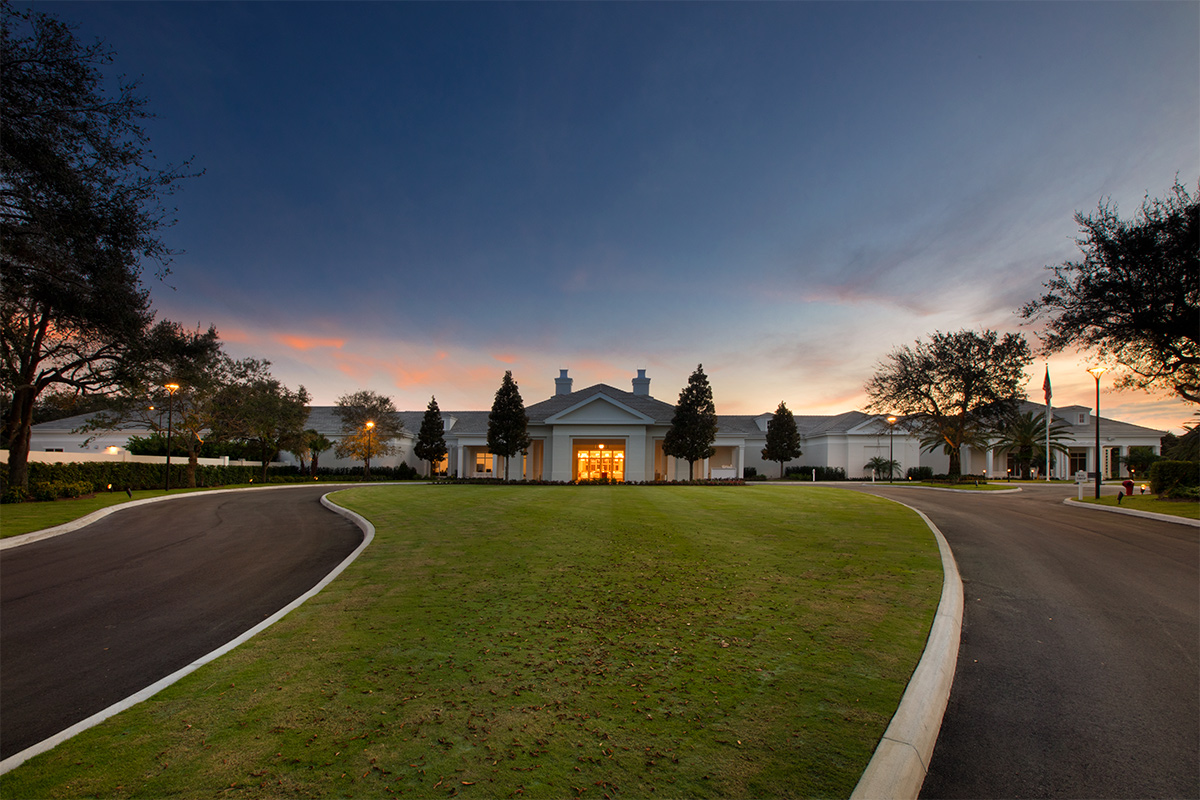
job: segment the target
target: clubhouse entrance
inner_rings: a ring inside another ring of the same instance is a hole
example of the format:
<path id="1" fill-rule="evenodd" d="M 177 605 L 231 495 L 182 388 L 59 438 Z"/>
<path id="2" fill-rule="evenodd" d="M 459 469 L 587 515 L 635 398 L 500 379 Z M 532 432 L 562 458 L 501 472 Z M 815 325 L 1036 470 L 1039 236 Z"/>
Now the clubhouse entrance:
<path id="1" fill-rule="evenodd" d="M 625 481 L 625 441 L 621 439 L 596 440 L 574 440 L 573 445 L 574 464 L 573 471 L 573 479 L 577 481 L 590 480 L 602 480 Z"/>

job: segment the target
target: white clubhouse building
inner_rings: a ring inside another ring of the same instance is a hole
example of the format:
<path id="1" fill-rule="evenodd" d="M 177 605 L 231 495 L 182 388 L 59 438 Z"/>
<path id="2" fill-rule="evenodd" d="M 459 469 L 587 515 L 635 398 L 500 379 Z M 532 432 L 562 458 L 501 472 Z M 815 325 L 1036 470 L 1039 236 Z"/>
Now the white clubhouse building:
<path id="1" fill-rule="evenodd" d="M 576 390 L 565 368 L 555 380 L 555 395 L 526 407 L 531 444 L 527 452 L 508 461 L 509 479 L 560 481 L 603 479 L 631 482 L 688 479 L 688 463 L 664 455 L 663 444 L 675 407 L 650 395 L 650 378 L 639 368 L 628 392 L 602 383 Z M 870 477 L 871 458 L 893 459 L 900 463 L 898 475 L 915 466 L 930 466 L 936 474 L 947 472 L 949 459 L 943 452 L 921 453 L 917 437 L 900 429 L 890 430 L 884 416 L 851 411 L 835 415 L 795 415 L 804 455 L 784 466 L 841 468 L 849 478 Z M 780 464 L 762 460 L 770 411 L 757 415 L 719 415 L 714 456 L 696 464 L 694 478 L 739 478 L 750 468 L 771 478 L 780 475 Z M 442 411 L 448 455 L 437 471 L 460 477 L 504 477 L 504 464 L 487 450 L 488 411 Z M 84 435 L 73 433 L 86 419 L 85 415 L 33 426 L 30 458 L 37 457 L 37 451 L 109 453 L 119 458 L 129 435 L 146 435 L 145 429 L 128 429 L 102 434 L 83 447 Z M 1054 419 L 1065 425 L 1069 458 L 1057 457 L 1053 477 L 1061 478 L 1096 469 L 1095 420 L 1088 406 L 1053 408 Z M 1101 462 L 1105 477 L 1117 477 L 1118 459 L 1133 447 L 1149 447 L 1158 454 L 1163 432 L 1101 417 Z M 403 411 L 398 413 L 404 427 L 396 455 L 372 461 L 377 466 L 408 464 L 424 475 L 429 467 L 413 453 L 424 411 Z M 1004 478 L 1014 466 L 1008 453 L 963 448 L 962 473 Z M 344 435 L 334 406 L 312 406 L 306 426 L 334 440 Z M 321 467 L 353 467 L 359 463 L 337 459 L 331 450 L 320 456 Z M 297 463 L 293 454 L 283 453 L 284 463 Z M 1026 403 L 1026 410 L 1042 410 L 1042 406 Z"/>

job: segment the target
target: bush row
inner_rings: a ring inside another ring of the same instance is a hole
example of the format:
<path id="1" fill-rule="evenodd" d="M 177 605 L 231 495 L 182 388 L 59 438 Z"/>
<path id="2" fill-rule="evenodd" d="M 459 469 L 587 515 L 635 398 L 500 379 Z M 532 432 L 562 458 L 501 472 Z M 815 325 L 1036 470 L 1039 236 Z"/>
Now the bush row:
<path id="1" fill-rule="evenodd" d="M 165 465 L 124 462 L 94 462 L 50 463 L 32 462 L 28 464 L 29 492 L 8 485 L 8 465 L 0 465 L 0 499 L 4 502 L 19 502 L 29 499 L 44 500 L 78 496 L 96 491 L 115 490 L 156 489 L 164 487 L 166 476 Z M 197 466 L 195 483 L 200 487 L 209 487 L 248 483 L 259 478 L 261 472 L 259 467 L 231 466 Z M 171 464 L 170 473 L 172 487 L 187 486 L 186 464 Z M 268 481 L 296 471 L 291 468 L 277 468 L 268 471 Z"/>
<path id="2" fill-rule="evenodd" d="M 1152 493 L 1168 498 L 1189 499 L 1197 496 L 1197 490 L 1200 486 L 1200 462 L 1190 461 L 1159 460 L 1150 466 L 1149 475 Z"/>

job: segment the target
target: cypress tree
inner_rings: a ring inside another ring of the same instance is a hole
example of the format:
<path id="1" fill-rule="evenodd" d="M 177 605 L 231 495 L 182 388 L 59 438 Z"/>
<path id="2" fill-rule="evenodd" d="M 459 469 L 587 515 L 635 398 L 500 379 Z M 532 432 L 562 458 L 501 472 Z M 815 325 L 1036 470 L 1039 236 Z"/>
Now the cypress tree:
<path id="1" fill-rule="evenodd" d="M 414 451 L 418 458 L 430 463 L 430 477 L 433 476 L 434 463 L 440 460 L 447 455 L 448 451 L 444 436 L 444 425 L 435 396 L 431 398 L 430 402 L 423 417 Z"/>
<path id="2" fill-rule="evenodd" d="M 497 390 L 488 420 L 487 444 L 490 452 L 503 458 L 505 463 L 504 480 L 508 480 L 508 459 L 527 450 L 531 441 L 528 435 L 528 420 L 517 384 L 513 379 L 511 371 L 506 371 L 501 387 Z"/>
<path id="3" fill-rule="evenodd" d="M 761 454 L 764 460 L 776 461 L 780 462 L 780 477 L 784 478 L 784 463 L 802 455 L 799 433 L 792 413 L 782 401 L 767 426 L 766 446 L 762 449 Z"/>
<path id="4" fill-rule="evenodd" d="M 711 388 L 700 364 L 688 379 L 688 385 L 681 391 L 672 420 L 671 427 L 664 438 L 663 451 L 666 456 L 685 459 L 689 464 L 689 480 L 694 476 L 694 463 L 710 457 L 716 452 L 713 446 L 717 430 L 717 418 Z"/>

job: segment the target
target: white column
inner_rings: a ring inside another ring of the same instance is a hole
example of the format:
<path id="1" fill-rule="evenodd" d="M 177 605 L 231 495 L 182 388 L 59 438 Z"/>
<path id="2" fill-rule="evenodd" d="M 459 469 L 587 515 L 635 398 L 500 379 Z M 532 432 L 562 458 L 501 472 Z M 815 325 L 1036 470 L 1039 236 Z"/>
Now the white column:
<path id="1" fill-rule="evenodd" d="M 745 448 L 744 444 L 736 447 L 737 457 L 735 462 L 736 464 L 736 479 L 742 479 L 744 475 L 744 458 Z"/>

